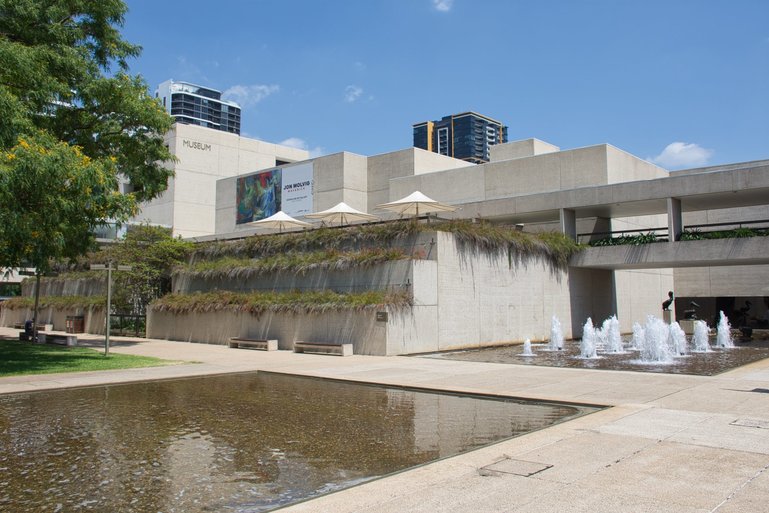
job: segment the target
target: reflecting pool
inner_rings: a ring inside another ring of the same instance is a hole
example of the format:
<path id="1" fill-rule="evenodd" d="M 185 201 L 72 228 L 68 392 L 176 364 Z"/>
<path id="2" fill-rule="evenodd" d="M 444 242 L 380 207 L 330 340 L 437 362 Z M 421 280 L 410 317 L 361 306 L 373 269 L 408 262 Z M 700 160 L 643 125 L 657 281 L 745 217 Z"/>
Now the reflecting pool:
<path id="1" fill-rule="evenodd" d="M 592 411 L 588 408 L 484 398 L 361 385 L 265 373 L 245 374 L 0 396 L 0 512 L 56 512 L 85 511 L 155 513 L 216 511 L 259 512 L 342 488 L 443 457 L 450 456 Z"/>

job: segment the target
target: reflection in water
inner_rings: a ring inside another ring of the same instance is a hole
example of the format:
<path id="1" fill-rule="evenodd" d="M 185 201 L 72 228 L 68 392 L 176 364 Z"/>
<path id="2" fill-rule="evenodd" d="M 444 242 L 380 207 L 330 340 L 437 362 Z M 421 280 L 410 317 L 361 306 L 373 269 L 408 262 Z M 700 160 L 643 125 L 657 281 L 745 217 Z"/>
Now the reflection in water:
<path id="1" fill-rule="evenodd" d="M 0 396 L 0 511 L 27 512 L 106 511 L 143 512 L 262 511 L 340 488 L 546 426 L 587 410 L 568 406 L 536 404 L 409 391 L 260 373 Z"/>
<path id="2" fill-rule="evenodd" d="M 547 344 L 538 344 L 531 346 L 535 356 L 523 358 L 521 345 L 496 347 L 431 354 L 423 357 L 452 359 L 457 360 L 544 366 L 597 369 L 626 370 L 663 373 L 705 375 L 715 375 L 737 367 L 769 357 L 769 341 L 759 340 L 748 342 L 736 341 L 733 349 L 718 349 L 705 353 L 692 351 L 681 357 L 671 357 L 671 362 L 654 362 L 642 361 L 639 351 L 630 348 L 629 340 L 625 340 L 624 353 L 611 353 L 598 350 L 596 358 L 580 358 L 580 341 L 570 341 L 565 343 L 562 351 L 551 351 Z"/>

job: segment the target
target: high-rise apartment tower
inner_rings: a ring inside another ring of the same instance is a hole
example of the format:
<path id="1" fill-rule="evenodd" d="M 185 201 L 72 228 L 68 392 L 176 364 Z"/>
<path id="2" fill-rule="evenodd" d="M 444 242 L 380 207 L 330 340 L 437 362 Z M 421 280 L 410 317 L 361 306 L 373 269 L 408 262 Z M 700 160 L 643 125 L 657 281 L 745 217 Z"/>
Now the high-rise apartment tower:
<path id="1" fill-rule="evenodd" d="M 475 163 L 489 162 L 489 147 L 496 144 L 507 142 L 507 127 L 500 122 L 474 112 L 466 112 L 454 115 L 444 116 L 440 121 L 429 121 L 413 124 L 413 146 L 426 150 Z"/>
<path id="2" fill-rule="evenodd" d="M 160 98 L 167 111 L 176 119 L 177 123 L 197 125 L 240 135 L 241 111 L 240 106 L 234 102 L 226 100 L 222 100 L 220 91 L 185 82 L 176 82 L 171 79 L 160 84 L 156 91 L 156 97 Z"/>

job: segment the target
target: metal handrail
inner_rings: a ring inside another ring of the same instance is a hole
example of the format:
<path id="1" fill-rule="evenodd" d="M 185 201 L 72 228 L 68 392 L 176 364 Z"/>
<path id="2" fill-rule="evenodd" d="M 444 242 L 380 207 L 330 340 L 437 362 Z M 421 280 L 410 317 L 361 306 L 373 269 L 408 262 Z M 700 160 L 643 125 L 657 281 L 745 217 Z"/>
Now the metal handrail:
<path id="1" fill-rule="evenodd" d="M 593 232 L 579 233 L 577 237 L 594 236 L 606 236 L 621 235 L 635 233 L 667 232 L 669 227 L 654 227 L 652 228 L 608 231 L 602 232 Z M 694 229 L 730 226 L 737 228 L 741 228 L 745 225 L 765 224 L 769 225 L 769 220 L 757 220 L 753 221 L 740 221 L 702 224 L 694 224 L 683 226 L 682 231 Z"/>

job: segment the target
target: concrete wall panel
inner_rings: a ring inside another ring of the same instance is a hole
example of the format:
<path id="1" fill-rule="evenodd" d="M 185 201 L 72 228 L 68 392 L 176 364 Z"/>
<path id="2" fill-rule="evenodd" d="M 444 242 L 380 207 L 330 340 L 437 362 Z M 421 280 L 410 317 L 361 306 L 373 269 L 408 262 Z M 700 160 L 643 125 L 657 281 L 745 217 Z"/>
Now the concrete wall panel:
<path id="1" fill-rule="evenodd" d="M 375 311 L 370 309 L 358 312 L 327 312 L 321 315 L 310 314 L 268 313 L 257 316 L 246 313 L 228 312 L 216 312 L 181 315 L 174 315 L 164 312 L 149 312 L 148 317 L 147 337 L 174 340 L 214 344 L 227 344 L 230 337 L 238 337 L 278 339 L 279 349 L 292 350 L 294 341 L 307 341 L 352 343 L 354 354 L 386 355 L 385 329 L 375 321 Z"/>
<path id="2" fill-rule="evenodd" d="M 658 318 L 662 318 L 662 302 L 668 298 L 668 292 L 675 289 L 672 269 L 653 269 L 651 270 L 615 271 L 615 280 L 617 309 L 616 314 L 620 323 L 620 328 L 623 333 L 631 333 L 634 321 L 643 325 L 650 314 Z"/>
<path id="3" fill-rule="evenodd" d="M 438 307 L 434 305 L 422 306 L 418 305 L 411 308 L 390 312 L 386 330 L 387 346 L 387 355 L 413 354 L 439 351 L 441 348 L 439 344 L 439 330 Z"/>
<path id="4" fill-rule="evenodd" d="M 526 140 L 515 141 L 494 145 L 489 148 L 489 158 L 491 162 L 496 162 L 534 156 L 559 151 L 558 147 L 546 142 L 536 139 L 531 138 Z"/>
<path id="5" fill-rule="evenodd" d="M 754 296 L 769 296 L 769 265 L 747 265 L 745 266 L 711 267 L 696 267 L 675 269 L 675 291 L 677 296 L 685 297 Z"/>

